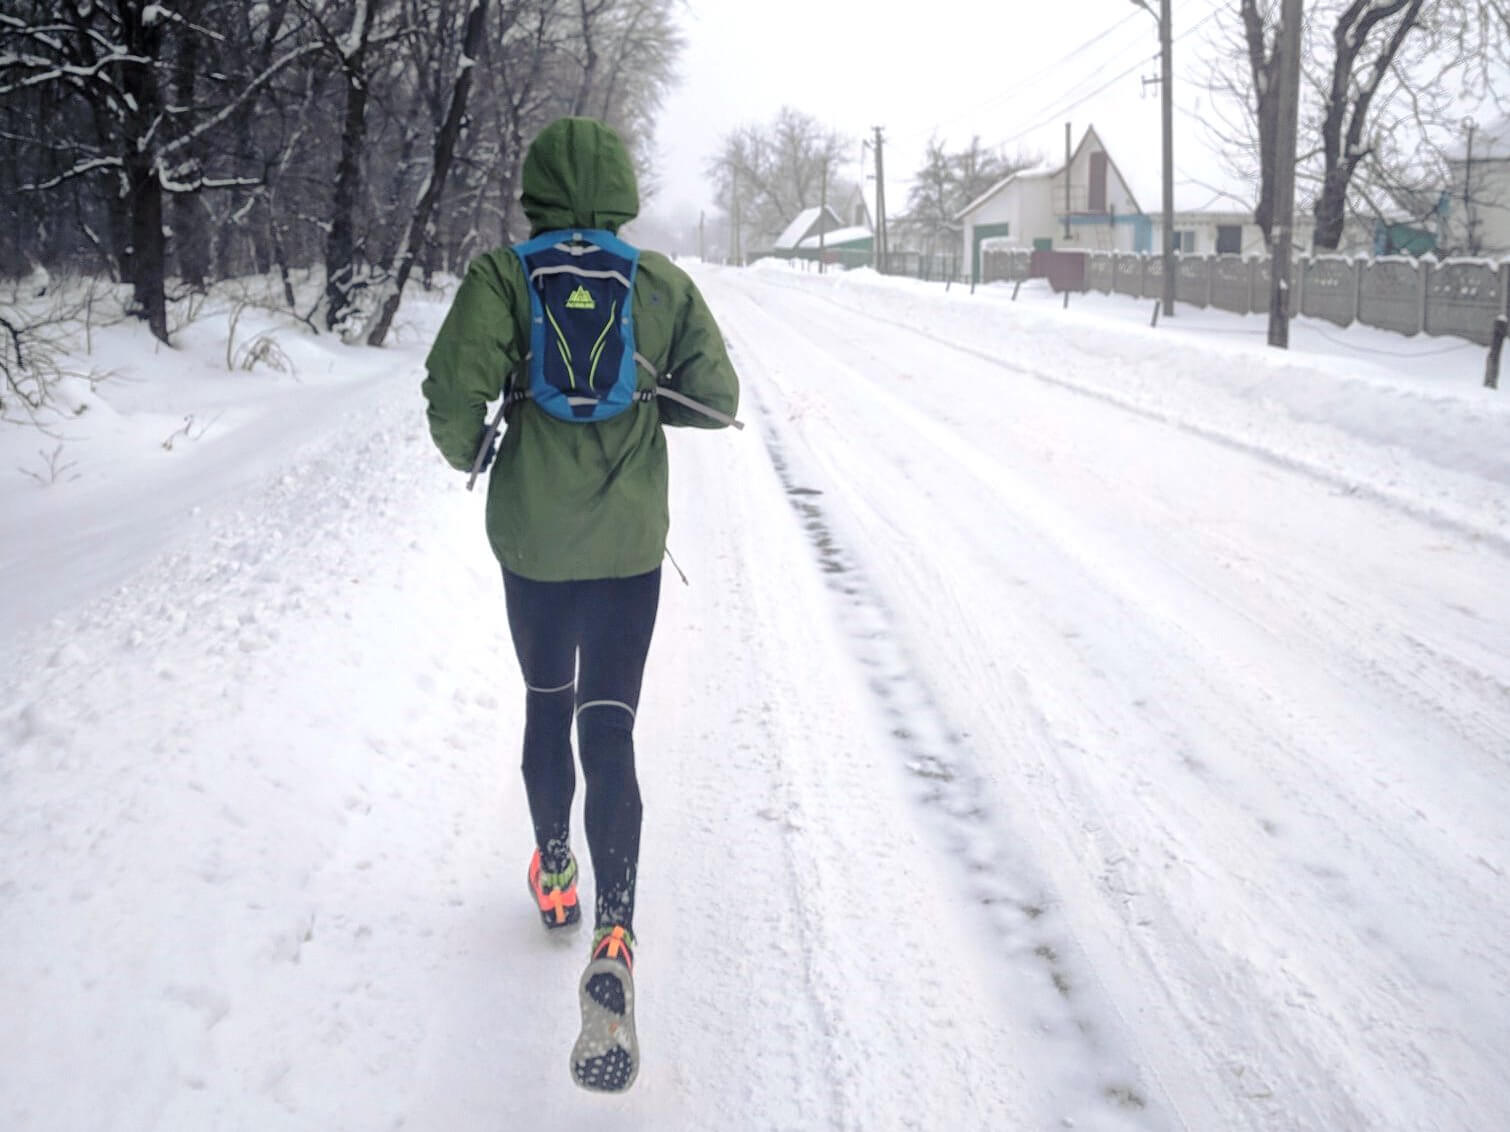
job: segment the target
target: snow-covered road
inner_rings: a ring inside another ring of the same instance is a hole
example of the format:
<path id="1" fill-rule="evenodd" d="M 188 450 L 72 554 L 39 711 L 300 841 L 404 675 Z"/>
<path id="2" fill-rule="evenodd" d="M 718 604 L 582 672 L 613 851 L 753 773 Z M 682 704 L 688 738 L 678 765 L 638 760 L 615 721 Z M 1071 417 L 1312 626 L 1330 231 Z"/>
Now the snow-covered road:
<path id="1" fill-rule="evenodd" d="M 1236 437 L 1214 438 L 1033 377 L 1013 360 L 1035 344 L 979 337 L 954 351 L 886 316 L 866 316 L 863 296 L 785 289 L 777 276 L 713 290 L 760 398 L 803 485 L 823 490 L 826 516 L 894 628 L 899 648 L 960 740 L 942 758 L 983 810 L 993 869 L 1049 892 L 1074 984 L 1112 1017 L 1163 1106 L 1184 1127 L 1481 1128 L 1501 1091 L 1509 1024 L 1504 882 L 1510 760 L 1507 563 L 1502 548 L 1360 494 Z"/>
<path id="2" fill-rule="evenodd" d="M 305 421 L 274 474 L 251 477 L 146 568 L 7 645 L 0 695 L 0 880 L 1 1124 L 27 1130 L 496 1128 L 1013 1129 L 1493 1132 L 1510 1122 L 1510 897 L 1510 582 L 1501 409 L 1344 381 L 1245 352 L 1022 311 L 992 298 L 763 271 L 699 270 L 745 383 L 746 432 L 673 435 L 673 549 L 691 585 L 668 573 L 638 732 L 646 821 L 639 915 L 642 1077 L 629 1097 L 609 1102 L 574 1091 L 564 1069 L 585 942 L 543 940 L 523 894 L 529 834 L 516 769 L 521 700 L 480 505 L 427 448 L 413 362 L 330 408 L 324 444 Z M 1447 445 L 1398 443 L 1406 419 L 1451 434 Z"/>

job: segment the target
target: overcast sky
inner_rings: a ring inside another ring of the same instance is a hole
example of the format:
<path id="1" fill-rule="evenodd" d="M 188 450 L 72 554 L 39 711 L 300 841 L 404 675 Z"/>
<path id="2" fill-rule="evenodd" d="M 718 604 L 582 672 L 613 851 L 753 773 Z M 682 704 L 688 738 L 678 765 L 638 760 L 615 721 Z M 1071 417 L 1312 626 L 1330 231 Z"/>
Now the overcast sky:
<path id="1" fill-rule="evenodd" d="M 1157 75 L 1157 20 L 1130 0 L 1059 0 L 1046 4 L 989 0 L 938 0 L 906 5 L 907 16 L 887 15 L 905 7 L 866 0 L 764 0 L 758 5 L 729 0 L 689 0 L 683 21 L 687 42 L 681 65 L 682 83 L 665 104 L 658 133 L 664 187 L 647 212 L 669 220 L 715 211 L 702 169 L 724 134 L 742 124 L 769 123 L 783 104 L 803 110 L 855 142 L 846 175 L 857 179 L 862 170 L 861 142 L 875 125 L 885 128 L 888 211 L 899 212 L 929 136 L 936 131 L 954 149 L 978 133 L 986 145 L 1062 158 L 1066 120 L 1076 140 L 1093 123 L 1145 212 L 1160 207 L 1159 91 L 1141 80 Z M 1197 119 L 1210 117 L 1210 98 L 1202 88 L 1217 22 L 1211 15 L 1224 0 L 1174 0 L 1177 202 L 1181 207 L 1222 206 L 1205 184 L 1231 184 L 1210 151 L 1211 141 Z"/>

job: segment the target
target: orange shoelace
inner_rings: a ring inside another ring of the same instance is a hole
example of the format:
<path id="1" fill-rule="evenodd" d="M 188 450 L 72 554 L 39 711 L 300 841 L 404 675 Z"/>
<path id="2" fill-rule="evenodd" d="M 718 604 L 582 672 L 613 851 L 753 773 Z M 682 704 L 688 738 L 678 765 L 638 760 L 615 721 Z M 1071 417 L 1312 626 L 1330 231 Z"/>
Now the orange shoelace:
<path id="1" fill-rule="evenodd" d="M 531 882 L 541 912 L 553 914 L 556 924 L 563 924 L 566 920 L 568 910 L 578 904 L 575 880 L 574 879 L 564 887 L 555 887 L 547 891 L 544 886 L 540 854 L 537 849 L 531 863 Z"/>
<path id="2" fill-rule="evenodd" d="M 594 958 L 621 959 L 632 974 L 633 960 L 630 940 L 623 926 L 614 926 L 597 944 L 594 950 Z"/>

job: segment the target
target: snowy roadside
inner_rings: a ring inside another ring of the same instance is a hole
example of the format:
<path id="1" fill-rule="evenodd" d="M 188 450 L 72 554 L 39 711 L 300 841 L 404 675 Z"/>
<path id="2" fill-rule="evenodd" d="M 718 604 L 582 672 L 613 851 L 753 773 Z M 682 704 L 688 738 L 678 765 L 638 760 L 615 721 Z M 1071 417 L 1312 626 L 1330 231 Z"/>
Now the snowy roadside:
<path id="1" fill-rule="evenodd" d="M 448 300 L 444 292 L 411 295 L 395 328 L 393 347 L 381 351 L 344 346 L 330 334 L 316 336 L 296 321 L 259 307 L 245 307 L 229 286 L 195 312 L 195 320 L 176 332 L 174 349 L 160 345 L 134 320 L 107 321 L 75 339 L 72 349 L 58 354 L 58 366 L 69 373 L 55 388 L 55 409 L 42 415 L 44 430 L 8 423 L 0 427 L 0 638 L 30 629 L 124 581 L 163 551 L 198 532 L 211 513 L 250 497 L 258 484 L 276 475 L 290 459 L 347 448 L 352 460 L 359 437 L 338 431 L 346 421 L 359 420 L 374 397 L 383 397 L 382 379 L 403 372 L 417 382 L 419 366 Z M 247 369 L 248 350 L 264 349 Z"/>

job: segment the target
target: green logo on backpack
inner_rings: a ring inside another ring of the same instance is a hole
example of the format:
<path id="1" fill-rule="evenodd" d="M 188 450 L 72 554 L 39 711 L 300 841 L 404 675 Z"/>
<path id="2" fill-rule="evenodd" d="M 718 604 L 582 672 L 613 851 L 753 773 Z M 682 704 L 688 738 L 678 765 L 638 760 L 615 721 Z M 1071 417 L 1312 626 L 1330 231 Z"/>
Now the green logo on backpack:
<path id="1" fill-rule="evenodd" d="M 584 286 L 579 285 L 571 294 L 566 301 L 565 305 L 567 309 L 586 310 L 594 310 L 596 305 L 591 295 Z"/>

